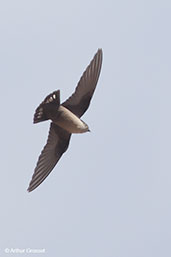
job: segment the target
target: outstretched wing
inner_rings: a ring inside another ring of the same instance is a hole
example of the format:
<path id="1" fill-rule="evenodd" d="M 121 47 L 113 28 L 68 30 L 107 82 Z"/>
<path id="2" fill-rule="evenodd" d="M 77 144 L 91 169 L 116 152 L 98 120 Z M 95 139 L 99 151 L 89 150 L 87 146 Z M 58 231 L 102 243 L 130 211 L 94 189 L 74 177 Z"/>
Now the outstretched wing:
<path id="1" fill-rule="evenodd" d="M 59 160 L 63 153 L 67 150 L 69 143 L 71 135 L 71 134 L 66 131 L 58 126 L 52 122 L 50 126 L 49 134 L 48 138 L 47 143 L 42 151 L 40 155 L 30 183 L 28 189 L 29 192 L 32 191 L 41 184 L 50 173 L 56 164 Z"/>
<path id="2" fill-rule="evenodd" d="M 88 108 L 96 86 L 100 73 L 102 62 L 102 49 L 99 49 L 95 55 L 91 62 L 83 74 L 77 86 L 75 91 L 71 96 L 71 97 L 66 100 L 62 105 L 79 117 L 81 117 L 85 112 Z"/>

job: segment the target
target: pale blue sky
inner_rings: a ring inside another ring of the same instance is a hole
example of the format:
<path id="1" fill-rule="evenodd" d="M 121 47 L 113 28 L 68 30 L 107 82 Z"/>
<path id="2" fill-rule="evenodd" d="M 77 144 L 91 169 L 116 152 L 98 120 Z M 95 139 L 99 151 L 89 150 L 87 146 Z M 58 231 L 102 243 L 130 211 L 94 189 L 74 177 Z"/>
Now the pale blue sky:
<path id="1" fill-rule="evenodd" d="M 171 251 L 171 138 L 170 134 L 171 128 L 171 78 L 170 74 L 171 64 L 171 38 L 170 34 L 171 14 L 171 1 L 160 1 L 111 1 L 75 1 L 6 0 L 0 2 L 0 36 L 1 134 L 1 159 L 0 200 L 1 204 L 0 219 L 0 256 L 5 257 L 14 255 L 5 253 L 5 249 L 17 248 L 22 249 L 32 248 L 36 249 L 45 248 L 45 254 L 16 254 L 14 256 L 105 257 L 171 257 Z M 104 57 L 100 79 L 90 106 L 83 119 L 89 126 L 92 132 L 73 136 L 69 148 L 51 174 L 41 186 L 31 193 L 26 191 L 39 155 L 46 141 L 49 128 L 49 122 L 33 125 L 32 120 L 35 109 L 47 94 L 60 88 L 62 101 L 71 95 L 80 77 L 99 47 L 103 49 Z"/>

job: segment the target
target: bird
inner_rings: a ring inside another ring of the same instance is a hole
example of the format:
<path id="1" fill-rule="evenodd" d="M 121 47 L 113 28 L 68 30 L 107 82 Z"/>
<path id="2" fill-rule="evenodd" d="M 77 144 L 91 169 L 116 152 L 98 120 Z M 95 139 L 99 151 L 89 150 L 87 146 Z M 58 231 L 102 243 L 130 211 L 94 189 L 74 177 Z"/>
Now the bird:
<path id="1" fill-rule="evenodd" d="M 37 188 L 46 178 L 51 172 L 63 154 L 68 148 L 71 136 L 74 133 L 84 133 L 90 131 L 89 127 L 81 118 L 88 108 L 96 87 L 99 77 L 101 69 L 102 63 L 103 54 L 102 49 L 98 49 L 96 53 L 88 66 L 82 75 L 77 85 L 74 93 L 65 101 L 61 105 L 60 100 L 60 90 L 57 90 L 47 96 L 44 100 L 38 107 L 35 111 L 33 123 L 37 123 L 48 120 L 51 120 L 51 122 L 47 142 L 42 151 L 39 157 L 33 174 L 27 190 L 30 192 Z"/>

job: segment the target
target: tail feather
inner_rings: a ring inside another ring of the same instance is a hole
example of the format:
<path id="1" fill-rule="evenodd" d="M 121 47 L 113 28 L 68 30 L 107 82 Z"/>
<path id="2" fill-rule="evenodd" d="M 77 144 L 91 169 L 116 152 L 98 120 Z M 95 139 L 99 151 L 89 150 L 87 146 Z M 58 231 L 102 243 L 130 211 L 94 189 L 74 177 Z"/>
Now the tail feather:
<path id="1" fill-rule="evenodd" d="M 58 91 L 55 91 L 47 96 L 44 100 L 38 107 L 35 112 L 33 120 L 33 123 L 37 123 L 43 121 L 50 119 L 49 118 L 46 111 L 48 105 L 49 108 L 49 105 L 54 105 L 54 104 L 58 106 L 60 105 L 60 90 L 56 90 Z"/>

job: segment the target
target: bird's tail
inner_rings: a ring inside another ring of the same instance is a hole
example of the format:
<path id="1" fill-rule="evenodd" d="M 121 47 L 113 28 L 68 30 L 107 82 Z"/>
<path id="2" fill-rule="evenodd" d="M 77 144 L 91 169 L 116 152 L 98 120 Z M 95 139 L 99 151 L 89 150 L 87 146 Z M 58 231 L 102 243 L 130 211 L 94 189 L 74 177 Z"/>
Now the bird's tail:
<path id="1" fill-rule="evenodd" d="M 57 90 L 47 96 L 44 100 L 38 107 L 35 112 L 34 116 L 33 123 L 36 123 L 44 121 L 50 119 L 49 115 L 48 115 L 53 108 L 57 109 L 59 107 L 60 103 L 60 90 Z"/>

